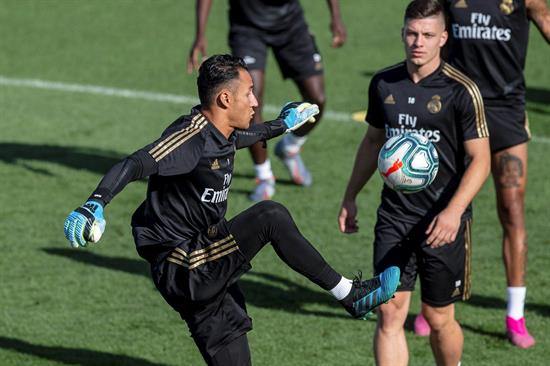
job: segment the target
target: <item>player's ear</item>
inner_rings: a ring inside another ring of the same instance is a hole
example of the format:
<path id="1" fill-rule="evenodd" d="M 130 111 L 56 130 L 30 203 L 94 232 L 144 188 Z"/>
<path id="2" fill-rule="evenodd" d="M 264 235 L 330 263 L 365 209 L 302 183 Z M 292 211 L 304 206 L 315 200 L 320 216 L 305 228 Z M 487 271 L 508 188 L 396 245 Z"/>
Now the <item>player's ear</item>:
<path id="1" fill-rule="evenodd" d="M 442 48 L 446 43 L 448 39 L 448 33 L 446 30 L 441 34 L 440 43 L 439 41 L 439 46 Z"/>
<path id="2" fill-rule="evenodd" d="M 232 99 L 233 97 L 231 92 L 229 89 L 223 88 L 225 89 L 221 89 L 217 96 L 216 100 L 218 104 L 220 107 L 225 109 L 229 108 L 230 104 L 232 103 Z"/>

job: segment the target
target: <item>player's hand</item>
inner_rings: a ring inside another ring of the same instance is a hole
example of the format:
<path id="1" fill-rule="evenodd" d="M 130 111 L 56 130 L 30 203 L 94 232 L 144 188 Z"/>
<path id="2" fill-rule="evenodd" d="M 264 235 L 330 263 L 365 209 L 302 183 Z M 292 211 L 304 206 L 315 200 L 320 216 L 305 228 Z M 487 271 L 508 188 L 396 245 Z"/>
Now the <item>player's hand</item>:
<path id="1" fill-rule="evenodd" d="M 338 19 L 333 19 L 330 24 L 330 28 L 332 33 L 332 40 L 331 47 L 336 48 L 340 48 L 346 42 L 347 36 L 346 29 L 341 19 L 337 18 Z"/>
<path id="2" fill-rule="evenodd" d="M 287 102 L 283 107 L 279 115 L 278 119 L 282 119 L 287 127 L 286 132 L 294 131 L 300 127 L 307 122 L 312 123 L 316 121 L 314 116 L 320 112 L 319 108 L 316 104 L 312 104 L 305 102 Z"/>
<path id="3" fill-rule="evenodd" d="M 105 229 L 106 222 L 103 216 L 103 207 L 98 201 L 88 200 L 83 206 L 79 207 L 70 213 L 66 219 L 64 225 L 64 232 L 67 239 L 72 247 L 85 247 L 88 242 L 96 243 L 100 239 Z"/>
<path id="4" fill-rule="evenodd" d="M 359 228 L 358 229 L 356 217 L 357 213 L 357 207 L 355 201 L 344 201 L 341 208 L 338 219 L 339 228 L 342 233 L 347 233 L 349 234 L 357 232 Z"/>
<path id="5" fill-rule="evenodd" d="M 203 38 L 197 38 L 193 44 L 189 54 L 187 65 L 187 71 L 190 75 L 194 70 L 197 70 L 202 62 L 207 56 L 207 42 L 206 38 L 202 37 Z M 199 55 L 203 55 L 200 61 L 199 63 Z"/>
<path id="6" fill-rule="evenodd" d="M 428 235 L 426 242 L 431 248 L 437 248 L 447 244 L 453 243 L 455 241 L 460 225 L 463 210 L 453 207 L 447 207 L 436 216 L 432 221 L 426 231 L 426 235 Z"/>

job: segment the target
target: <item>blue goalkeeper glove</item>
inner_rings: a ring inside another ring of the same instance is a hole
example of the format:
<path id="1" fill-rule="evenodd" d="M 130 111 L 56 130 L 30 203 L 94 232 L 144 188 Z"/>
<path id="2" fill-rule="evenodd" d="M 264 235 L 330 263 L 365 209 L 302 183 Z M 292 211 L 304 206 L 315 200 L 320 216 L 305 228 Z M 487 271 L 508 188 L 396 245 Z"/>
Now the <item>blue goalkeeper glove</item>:
<path id="1" fill-rule="evenodd" d="M 98 201 L 88 200 L 83 206 L 79 207 L 70 213 L 66 219 L 64 225 L 64 232 L 67 239 L 72 247 L 85 247 L 88 242 L 96 243 L 100 239 L 105 229 L 106 222 L 103 215 L 103 207 Z"/>
<path id="2" fill-rule="evenodd" d="M 316 104 L 312 104 L 305 102 L 287 102 L 283 107 L 280 113 L 278 118 L 283 120 L 287 128 L 286 132 L 294 131 L 299 128 L 304 124 L 308 122 L 313 123 L 316 121 L 314 116 L 320 112 L 319 108 Z"/>

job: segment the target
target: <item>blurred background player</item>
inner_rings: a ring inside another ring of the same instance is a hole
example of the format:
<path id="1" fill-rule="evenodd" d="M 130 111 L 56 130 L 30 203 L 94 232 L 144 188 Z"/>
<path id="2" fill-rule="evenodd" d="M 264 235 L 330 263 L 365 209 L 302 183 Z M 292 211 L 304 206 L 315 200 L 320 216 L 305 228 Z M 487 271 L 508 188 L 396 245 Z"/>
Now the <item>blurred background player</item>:
<path id="1" fill-rule="evenodd" d="M 285 106 L 276 120 L 249 126 L 257 103 L 253 90 L 253 82 L 242 59 L 229 55 L 216 55 L 206 60 L 200 68 L 197 83 L 201 104 L 193 108 L 189 115 L 181 116 L 168 127 L 159 139 L 125 158 L 108 171 L 86 203 L 69 214 L 65 222 L 65 235 L 73 247 L 85 247 L 89 241 L 98 242 L 105 228 L 104 207 L 130 182 L 149 176 L 146 200 L 136 209 L 132 218 L 132 230 L 138 253 L 150 263 L 153 281 L 161 294 L 188 325 L 191 335 L 208 365 L 238 366 L 251 365 L 251 358 L 246 333 L 252 329 L 251 319 L 247 315 L 244 297 L 237 282 L 241 275 L 251 268 L 250 262 L 263 247 L 270 243 L 279 257 L 290 267 L 332 294 L 353 317 L 361 318 L 381 303 L 391 298 L 399 281 L 398 267 L 389 268 L 376 278 L 351 281 L 338 274 L 300 233 L 288 211 L 284 206 L 272 201 L 258 203 L 229 220 L 225 219 L 229 190 L 231 185 L 235 150 L 291 131 L 313 118 L 319 111 L 317 106 L 306 103 L 292 103 Z"/>
<path id="2" fill-rule="evenodd" d="M 317 120 L 321 118 L 326 102 L 324 84 L 322 60 L 314 39 L 310 33 L 299 0 L 229 0 L 229 45 L 233 55 L 243 58 L 247 65 L 254 82 L 254 92 L 258 100 L 258 105 L 255 109 L 254 123 L 261 123 L 264 89 L 264 72 L 266 64 L 268 48 L 271 48 L 277 61 L 283 77 L 293 79 L 304 101 L 317 104 L 321 110 Z M 290 134 L 285 135 L 276 145 L 275 152 L 287 168 L 294 184 L 306 186 L 312 185 L 312 177 L 300 156 L 301 149 L 306 140 L 306 135 L 319 123 L 306 125 Z M 264 141 L 249 147 L 254 164 L 257 185 L 249 198 L 255 201 L 269 199 L 275 194 L 275 179 Z M 187 65 L 189 74 L 200 65 L 199 56 L 206 57 L 207 51 L 206 27 L 212 0 L 196 0 L 196 37 L 191 49 Z M 332 47 L 341 47 L 346 39 L 346 31 L 340 15 L 339 0 L 327 0 L 331 16 Z"/>
<path id="3" fill-rule="evenodd" d="M 525 106 L 526 88 L 523 73 L 528 45 L 530 19 L 534 22 L 545 39 L 550 43 L 550 12 L 545 0 L 445 0 L 450 18 L 451 37 L 449 62 L 461 70 L 478 85 L 484 101 L 487 122 L 490 134 L 490 143 L 492 154 L 492 173 L 495 186 L 498 215 L 503 229 L 502 251 L 507 283 L 507 304 L 506 329 L 509 340 L 518 347 L 527 348 L 534 345 L 535 341 L 526 328 L 524 316 L 524 306 L 526 293 L 525 276 L 527 257 L 527 238 L 524 213 L 524 198 L 527 180 L 528 141 L 530 137 Z M 425 320 L 420 317 L 415 320 L 415 331 L 420 335 L 428 335 L 430 330 Z"/>
<path id="4" fill-rule="evenodd" d="M 490 171 L 490 149 L 481 96 L 475 84 L 462 73 L 442 61 L 440 53 L 448 38 L 445 23 L 444 6 L 437 0 L 418 0 L 410 3 L 405 12 L 403 33 L 406 61 L 387 68 L 374 75 L 369 87 L 369 102 L 366 119 L 369 124 L 366 135 L 358 149 L 352 174 L 345 193 L 339 217 L 339 227 L 342 232 L 353 233 L 358 230 L 356 196 L 377 169 L 377 156 L 384 142 L 403 127 L 422 134 L 433 142 L 438 152 L 440 165 L 435 181 L 423 191 L 412 194 L 402 194 L 384 186 L 375 227 L 374 253 L 373 258 L 375 272 L 379 273 L 389 264 L 401 267 L 401 284 L 393 301 L 380 307 L 374 342 L 376 364 L 394 366 L 407 365 L 409 357 L 404 327 L 417 275 L 421 284 L 422 311 L 433 330 L 430 341 L 436 365 L 459 365 L 464 342 L 461 327 L 455 319 L 454 302 L 469 299 L 470 292 L 471 201 L 482 186 Z"/>

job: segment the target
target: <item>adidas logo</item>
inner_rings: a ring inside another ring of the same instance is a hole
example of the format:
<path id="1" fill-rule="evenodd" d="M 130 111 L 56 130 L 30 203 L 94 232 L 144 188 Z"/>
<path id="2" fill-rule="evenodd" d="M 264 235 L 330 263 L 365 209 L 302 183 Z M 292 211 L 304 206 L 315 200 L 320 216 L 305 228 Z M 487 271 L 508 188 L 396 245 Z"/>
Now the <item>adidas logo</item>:
<path id="1" fill-rule="evenodd" d="M 456 8 L 468 8 L 468 6 L 466 2 L 466 0 L 459 0 L 455 5 Z"/>
<path id="2" fill-rule="evenodd" d="M 452 294 L 451 297 L 460 296 L 461 294 L 461 293 L 459 288 L 455 288 L 455 289 Z"/>
<path id="3" fill-rule="evenodd" d="M 220 165 L 219 164 L 218 159 L 215 159 L 211 165 L 211 170 L 215 170 L 220 169 Z"/>
<path id="4" fill-rule="evenodd" d="M 385 98 L 384 103 L 385 104 L 394 104 L 396 103 L 394 98 L 392 94 L 391 94 Z"/>

